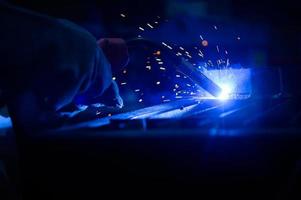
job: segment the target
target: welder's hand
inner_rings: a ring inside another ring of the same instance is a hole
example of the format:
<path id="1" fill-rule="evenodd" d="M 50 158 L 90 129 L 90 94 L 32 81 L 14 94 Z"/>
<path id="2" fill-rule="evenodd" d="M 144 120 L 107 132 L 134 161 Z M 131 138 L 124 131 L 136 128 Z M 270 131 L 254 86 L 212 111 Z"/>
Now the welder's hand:
<path id="1" fill-rule="evenodd" d="M 119 89 L 117 83 L 114 81 L 113 80 L 111 86 L 107 89 L 101 97 L 97 98 L 97 101 L 107 106 L 113 107 L 122 108 L 124 104 L 123 105 L 123 100 L 120 95 L 119 93 Z"/>

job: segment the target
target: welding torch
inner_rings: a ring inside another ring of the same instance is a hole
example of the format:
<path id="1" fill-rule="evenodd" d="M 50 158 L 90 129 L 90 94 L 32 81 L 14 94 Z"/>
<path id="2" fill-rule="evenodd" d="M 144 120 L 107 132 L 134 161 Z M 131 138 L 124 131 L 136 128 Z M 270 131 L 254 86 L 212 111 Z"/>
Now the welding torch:
<path id="1" fill-rule="evenodd" d="M 128 48 L 129 47 L 133 47 L 142 46 L 146 48 L 153 48 L 162 49 L 164 53 L 164 54 L 168 55 L 173 62 L 176 70 L 182 73 L 190 79 L 197 85 L 202 88 L 215 97 L 219 97 L 222 93 L 222 89 L 215 83 L 210 79 L 203 73 L 200 71 L 188 61 L 182 57 L 180 57 L 176 56 L 174 52 L 169 48 L 162 44 L 158 44 L 155 42 L 142 38 L 135 38 L 127 41 Z"/>

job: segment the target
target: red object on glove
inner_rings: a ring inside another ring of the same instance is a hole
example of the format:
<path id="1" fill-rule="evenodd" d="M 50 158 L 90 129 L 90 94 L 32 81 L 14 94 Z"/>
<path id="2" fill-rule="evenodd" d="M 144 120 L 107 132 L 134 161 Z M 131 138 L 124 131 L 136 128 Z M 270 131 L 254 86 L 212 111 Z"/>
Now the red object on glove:
<path id="1" fill-rule="evenodd" d="M 100 47 L 103 51 L 106 57 L 110 63 L 112 67 L 113 74 L 119 71 L 128 64 L 129 60 L 129 56 L 128 49 L 126 43 L 123 39 L 119 38 L 103 38 L 105 39 L 101 39 L 97 42 Z"/>

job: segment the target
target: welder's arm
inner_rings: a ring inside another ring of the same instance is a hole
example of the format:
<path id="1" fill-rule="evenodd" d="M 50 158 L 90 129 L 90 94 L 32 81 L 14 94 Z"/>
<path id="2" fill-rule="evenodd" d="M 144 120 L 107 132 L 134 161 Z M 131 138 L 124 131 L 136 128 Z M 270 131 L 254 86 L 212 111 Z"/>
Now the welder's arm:
<path id="1" fill-rule="evenodd" d="M 0 66 L 2 75 L 1 78 L 0 87 L 4 89 L 9 111 L 15 125 L 22 128 L 42 127 L 46 124 L 52 124 L 61 123 L 62 119 L 57 111 L 72 102 L 75 96 L 81 94 L 86 94 L 99 97 L 108 89 L 115 89 L 112 86 L 112 77 L 110 64 L 103 52 L 97 44 L 95 38 L 86 31 L 74 24 L 64 20 L 60 20 L 37 14 L 0 4 L 0 25 L 3 31 L 0 34 L 1 45 L 0 49 L 2 65 Z"/>

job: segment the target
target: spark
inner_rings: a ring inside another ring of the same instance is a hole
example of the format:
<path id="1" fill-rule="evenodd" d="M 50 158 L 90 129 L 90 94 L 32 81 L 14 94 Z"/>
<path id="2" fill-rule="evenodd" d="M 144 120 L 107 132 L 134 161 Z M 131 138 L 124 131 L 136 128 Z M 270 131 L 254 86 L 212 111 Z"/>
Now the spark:
<path id="1" fill-rule="evenodd" d="M 202 51 L 200 49 L 198 54 L 200 57 L 204 57 L 204 55 Z"/>
<path id="2" fill-rule="evenodd" d="M 166 46 L 168 45 L 164 42 L 161 43 L 165 46 Z"/>
<path id="3" fill-rule="evenodd" d="M 161 67 L 160 66 L 160 70 L 165 71 L 166 69 L 167 68 Z"/>
<path id="4" fill-rule="evenodd" d="M 217 30 L 217 26 L 214 25 L 214 29 Z"/>
<path id="5" fill-rule="evenodd" d="M 140 104 L 142 101 L 143 103 L 143 99 L 139 99 Z"/>
<path id="6" fill-rule="evenodd" d="M 203 39 L 202 44 L 204 47 L 208 46 L 208 41 L 206 40 L 204 40 Z"/>
<path id="7" fill-rule="evenodd" d="M 126 15 L 122 13 L 119 15 L 124 18 L 126 17 Z"/>
<path id="8" fill-rule="evenodd" d="M 154 28 L 151 24 L 147 23 L 147 27 L 148 25 L 152 30 Z"/>
<path id="9" fill-rule="evenodd" d="M 126 74 L 127 72 L 127 70 L 123 70 L 123 74 Z"/>
<path id="10" fill-rule="evenodd" d="M 230 66 L 230 62 L 229 59 L 227 59 L 226 64 L 227 67 Z"/>
<path id="11" fill-rule="evenodd" d="M 182 77 L 181 76 L 177 74 L 176 77 L 178 78 Z"/>
<path id="12" fill-rule="evenodd" d="M 184 48 L 180 46 L 179 48 L 184 51 Z"/>
<path id="13" fill-rule="evenodd" d="M 112 80 L 115 81 L 116 79 L 116 77 L 112 77 Z"/>
<path id="14" fill-rule="evenodd" d="M 159 50 L 155 52 L 154 55 L 158 55 L 157 56 L 161 55 L 161 50 L 160 52 Z"/>
<path id="15" fill-rule="evenodd" d="M 156 21 L 153 23 L 158 24 L 158 22 Z"/>
<path id="16" fill-rule="evenodd" d="M 140 27 L 138 28 L 142 31 L 144 31 L 144 28 Z"/>
<path id="17" fill-rule="evenodd" d="M 211 60 L 208 60 L 208 64 L 212 66 L 214 66 Z"/>
<path id="18" fill-rule="evenodd" d="M 226 63 L 223 59 L 218 59 L 217 62 L 218 65 Z"/>
<path id="19" fill-rule="evenodd" d="M 228 54 L 228 52 L 229 51 L 225 50 L 225 54 Z"/>
<path id="20" fill-rule="evenodd" d="M 172 100 L 168 99 L 164 99 L 163 102 L 170 102 Z"/>
<path id="21" fill-rule="evenodd" d="M 159 65 L 163 65 L 165 63 L 161 62 L 158 62 Z"/>
<path id="22" fill-rule="evenodd" d="M 147 68 L 145 69 L 151 70 L 151 66 L 149 65 L 145 67 Z"/>
<path id="23" fill-rule="evenodd" d="M 160 58 L 156 58 L 156 61 L 161 61 L 161 59 Z"/>
<path id="24" fill-rule="evenodd" d="M 140 89 L 136 89 L 133 91 L 137 92 L 140 92 Z"/>
<path id="25" fill-rule="evenodd" d="M 179 85 L 177 84 L 175 84 L 175 88 L 178 89 L 179 87 Z"/>
<path id="26" fill-rule="evenodd" d="M 126 82 L 122 82 L 121 85 L 126 85 L 127 83 Z"/>
<path id="27" fill-rule="evenodd" d="M 218 53 L 220 51 L 219 48 L 218 44 L 216 47 Z"/>
<path id="28" fill-rule="evenodd" d="M 165 43 L 166 42 L 162 42 L 163 45 L 168 48 L 172 50 L 173 48 Z"/>
<path id="29" fill-rule="evenodd" d="M 108 117 L 111 117 L 113 115 L 110 113 L 109 112 Z"/>
<path id="30" fill-rule="evenodd" d="M 240 40 L 241 39 L 239 35 L 237 38 L 237 40 Z"/>
<path id="31" fill-rule="evenodd" d="M 202 36 L 203 35 L 200 35 L 200 39 L 203 40 L 204 40 Z"/>
<path id="32" fill-rule="evenodd" d="M 159 85 L 162 83 L 159 81 L 157 81 L 156 84 Z"/>

